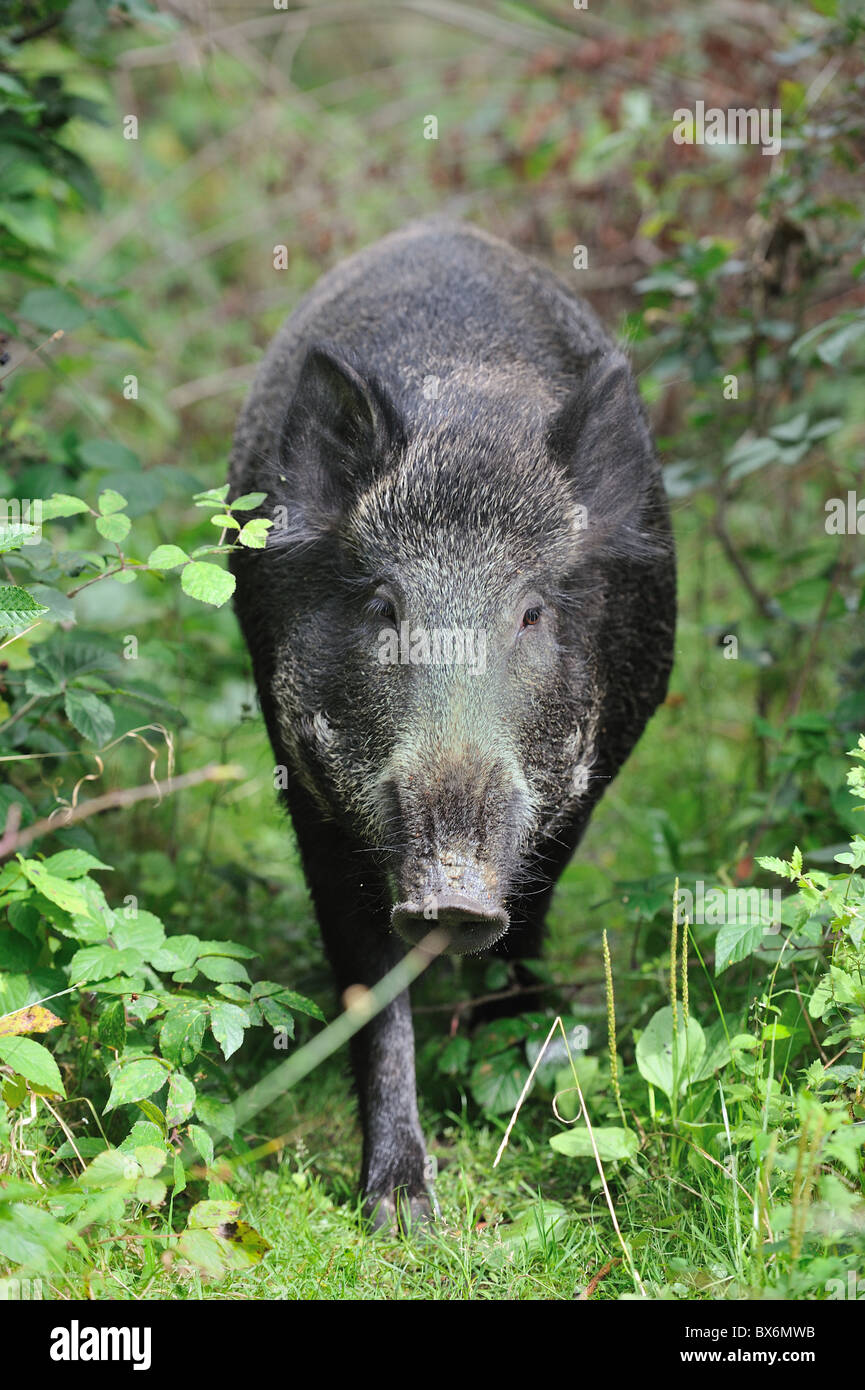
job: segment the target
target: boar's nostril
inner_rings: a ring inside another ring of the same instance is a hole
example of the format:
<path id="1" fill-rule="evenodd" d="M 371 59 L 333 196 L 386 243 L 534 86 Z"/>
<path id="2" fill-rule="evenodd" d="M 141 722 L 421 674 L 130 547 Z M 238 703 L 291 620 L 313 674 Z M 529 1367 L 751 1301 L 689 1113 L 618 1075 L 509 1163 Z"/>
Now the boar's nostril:
<path id="1" fill-rule="evenodd" d="M 395 905 L 392 914 L 392 926 L 409 942 L 416 944 L 434 929 L 442 930 L 448 937 L 447 952 L 453 954 L 471 953 L 485 950 L 506 932 L 510 919 L 504 908 L 480 901 L 462 894 L 451 893 L 430 896 L 421 903 L 406 901 Z"/>

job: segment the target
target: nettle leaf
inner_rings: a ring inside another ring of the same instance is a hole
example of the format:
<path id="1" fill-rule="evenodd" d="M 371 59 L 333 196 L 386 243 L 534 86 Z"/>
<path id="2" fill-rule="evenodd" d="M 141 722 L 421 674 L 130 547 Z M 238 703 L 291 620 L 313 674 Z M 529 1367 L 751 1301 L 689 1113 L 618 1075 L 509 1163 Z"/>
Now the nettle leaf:
<path id="1" fill-rule="evenodd" d="M 114 1074 L 109 1098 L 103 1114 L 121 1105 L 133 1103 L 151 1095 L 161 1088 L 168 1079 L 168 1072 L 164 1062 L 156 1058 L 141 1058 L 122 1063 Z"/>
<path id="2" fill-rule="evenodd" d="M 823 1018 L 832 1007 L 856 1004 L 862 1005 L 865 1000 L 865 988 L 839 967 L 832 965 L 827 974 L 822 977 L 810 999 L 808 1009 L 810 1016 L 816 1018 Z"/>
<path id="3" fill-rule="evenodd" d="M 639 1150 L 639 1138 L 636 1132 L 618 1127 L 593 1127 L 592 1132 L 600 1159 L 604 1161 L 623 1161 L 633 1158 Z M 595 1158 L 588 1127 L 581 1126 L 551 1137 L 550 1144 L 553 1149 L 570 1157 Z"/>
<path id="4" fill-rule="evenodd" d="M 182 1123 L 189 1118 L 194 1109 L 196 1094 L 194 1084 L 180 1073 L 174 1072 L 171 1077 L 166 1105 L 165 1119 L 168 1126 L 173 1127 Z"/>
<path id="5" fill-rule="evenodd" d="M 640 1073 L 647 1082 L 661 1090 L 671 1099 L 677 1091 L 680 1095 L 687 1091 L 690 1082 L 698 1076 L 706 1050 L 706 1039 L 702 1029 L 695 1019 L 689 1018 L 686 1026 L 679 1010 L 678 1026 L 674 1035 L 672 1009 L 667 1005 L 655 1013 L 638 1041 L 636 1048 L 636 1061 Z"/>
<path id="6" fill-rule="evenodd" d="M 150 554 L 146 563 L 149 568 L 161 571 L 173 569 L 188 562 L 190 558 L 187 553 L 178 546 L 171 544 L 163 544 L 155 548 Z"/>
<path id="7" fill-rule="evenodd" d="M 227 1061 L 238 1049 L 243 1041 L 244 1030 L 250 1025 L 249 1017 L 245 1010 L 231 1003 L 214 1002 L 211 1008 L 211 1030 Z"/>
<path id="8" fill-rule="evenodd" d="M 0 1036 L 0 1059 L 32 1085 L 49 1089 L 53 1093 L 65 1097 L 65 1091 L 57 1064 L 48 1049 L 30 1038 L 22 1036 Z"/>
<path id="9" fill-rule="evenodd" d="M 730 922 L 723 925 L 718 932 L 715 945 L 715 974 L 719 975 L 731 965 L 747 958 L 763 941 L 772 926 L 758 918 L 754 920 Z"/>
<path id="10" fill-rule="evenodd" d="M 200 1053 L 208 1018 L 206 1007 L 196 1001 L 181 1001 L 170 1009 L 162 1024 L 159 1041 L 162 1054 L 175 1066 L 191 1064 Z"/>
<path id="11" fill-rule="evenodd" d="M 122 513 L 107 515 L 96 517 L 96 529 L 107 540 L 118 543 L 125 539 L 131 528 L 131 522 L 128 516 Z"/>
<path id="12" fill-rule="evenodd" d="M 38 602 L 24 587 L 8 586 L 0 586 L 0 630 L 19 627 L 28 625 L 40 614 L 48 611 L 47 606 Z"/>
<path id="13" fill-rule="evenodd" d="M 472 1071 L 469 1084 L 475 1100 L 488 1111 L 495 1113 L 512 1110 L 517 1103 L 528 1075 L 528 1070 L 521 1049 L 514 1047 L 497 1054 L 493 1057 L 479 1062 Z"/>
<path id="14" fill-rule="evenodd" d="M 123 510 L 127 505 L 127 499 L 114 489 L 106 488 L 98 495 L 97 504 L 99 513 L 103 516 L 108 516 Z"/>
<path id="15" fill-rule="evenodd" d="M 181 576 L 181 587 L 191 598 L 220 607 L 233 595 L 236 581 L 234 575 L 220 566 L 202 561 L 192 561 L 183 568 Z"/>
<path id="16" fill-rule="evenodd" d="M 69 688 L 65 693 L 64 706 L 67 717 L 76 729 L 84 738 L 100 747 L 106 743 L 114 732 L 115 726 L 114 714 L 106 703 L 90 691 Z"/>

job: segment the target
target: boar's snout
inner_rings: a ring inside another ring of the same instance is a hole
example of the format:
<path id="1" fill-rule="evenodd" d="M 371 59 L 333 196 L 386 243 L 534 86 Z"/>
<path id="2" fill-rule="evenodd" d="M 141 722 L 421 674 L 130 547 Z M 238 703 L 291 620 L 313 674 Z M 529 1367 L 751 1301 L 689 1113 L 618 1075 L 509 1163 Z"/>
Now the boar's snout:
<path id="1" fill-rule="evenodd" d="M 485 757 L 476 752 L 437 759 L 432 768 L 403 767 L 403 777 L 391 777 L 383 789 L 392 833 L 398 827 L 404 847 L 392 860 L 397 901 L 392 911 L 392 928 L 414 945 L 435 928 L 443 932 L 449 941 L 445 949 L 452 954 L 483 952 L 507 932 L 510 919 L 505 904 L 519 860 L 519 847 L 530 812 L 516 772 L 502 758 Z"/>
<path id="2" fill-rule="evenodd" d="M 483 896 L 441 887 L 436 891 L 436 876 L 431 874 L 423 889 L 415 898 L 398 903 L 392 910 L 392 925 L 401 936 L 413 945 L 419 943 L 433 928 L 443 932 L 447 939 L 446 952 L 452 954 L 474 953 L 487 949 L 506 932 L 509 922 L 507 911 L 487 894 Z M 465 878 L 475 877 L 466 872 Z M 471 883 L 463 883 L 467 890 Z"/>

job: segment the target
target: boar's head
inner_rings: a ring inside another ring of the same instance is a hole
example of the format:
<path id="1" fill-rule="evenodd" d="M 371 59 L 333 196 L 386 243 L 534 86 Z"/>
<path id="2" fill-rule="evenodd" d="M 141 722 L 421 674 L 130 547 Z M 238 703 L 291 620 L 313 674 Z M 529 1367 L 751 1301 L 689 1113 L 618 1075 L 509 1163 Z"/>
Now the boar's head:
<path id="1" fill-rule="evenodd" d="M 637 573 L 664 546 L 652 498 L 656 472 L 650 439 L 626 361 L 616 350 L 597 354 L 582 365 L 570 398 L 552 396 L 513 375 L 455 370 L 430 401 L 421 392 L 372 378 L 334 348 L 309 350 L 266 482 L 269 498 L 262 512 L 274 521 L 259 573 L 275 638 L 271 669 L 274 721 L 301 783 L 326 817 L 338 820 L 388 879 L 393 927 L 412 942 L 439 925 L 456 953 L 484 950 L 509 930 L 509 901 L 539 880 L 538 848 L 595 796 L 591 774 L 603 732 L 605 615 L 617 600 L 616 573 Z"/>

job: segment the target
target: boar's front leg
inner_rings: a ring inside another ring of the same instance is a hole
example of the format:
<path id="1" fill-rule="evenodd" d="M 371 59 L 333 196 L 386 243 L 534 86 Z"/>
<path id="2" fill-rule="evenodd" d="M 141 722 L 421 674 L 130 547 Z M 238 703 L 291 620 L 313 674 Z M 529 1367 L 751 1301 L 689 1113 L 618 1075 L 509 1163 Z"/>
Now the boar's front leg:
<path id="1" fill-rule="evenodd" d="M 418 1117 L 413 1029 L 409 996 L 406 990 L 353 1037 L 350 1047 L 363 1131 L 362 1188 L 365 1214 L 375 1228 L 387 1225 L 404 1227 L 431 1215 L 424 1140 Z M 389 932 L 390 901 L 384 881 L 375 873 L 357 866 L 365 856 L 356 854 L 334 827 L 318 824 L 314 836 L 297 823 L 298 839 L 326 950 L 341 998 L 352 985 L 372 988 L 404 957 L 405 949 Z"/>

